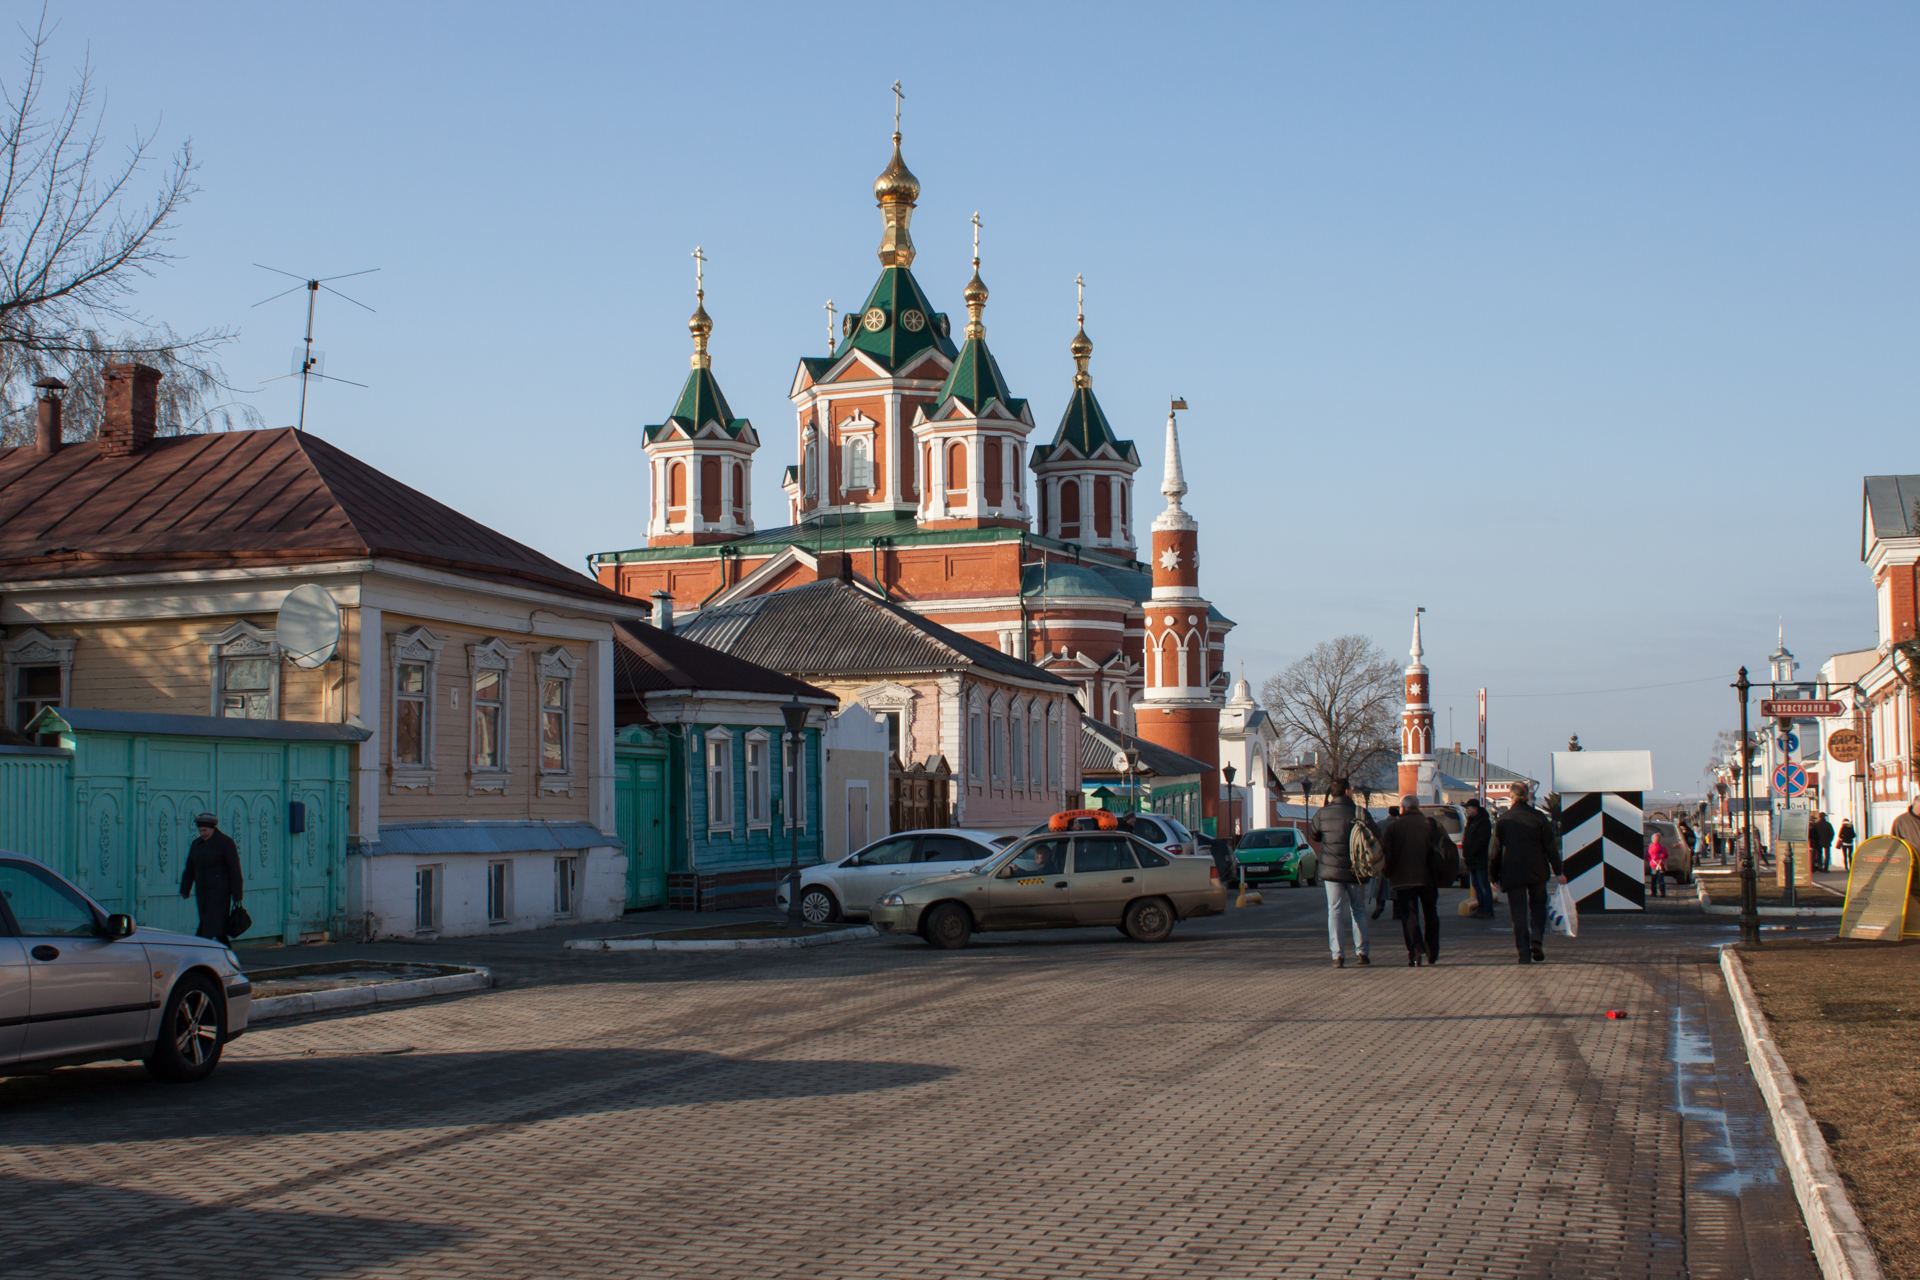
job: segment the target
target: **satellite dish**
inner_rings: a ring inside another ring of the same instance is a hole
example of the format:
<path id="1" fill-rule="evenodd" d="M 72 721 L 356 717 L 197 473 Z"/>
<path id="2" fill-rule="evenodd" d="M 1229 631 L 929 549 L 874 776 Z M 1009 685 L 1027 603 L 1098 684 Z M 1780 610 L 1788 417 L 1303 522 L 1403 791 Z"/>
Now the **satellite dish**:
<path id="1" fill-rule="evenodd" d="M 1124 751 L 1116 751 L 1112 758 L 1112 767 L 1118 772 L 1126 773 L 1129 768 L 1129 761 Z"/>
<path id="2" fill-rule="evenodd" d="M 278 612 L 277 639 L 286 656 L 298 667 L 311 669 L 323 665 L 332 658 L 341 636 L 340 611 L 330 594 L 322 587 L 309 583 L 300 585 L 287 594 Z"/>

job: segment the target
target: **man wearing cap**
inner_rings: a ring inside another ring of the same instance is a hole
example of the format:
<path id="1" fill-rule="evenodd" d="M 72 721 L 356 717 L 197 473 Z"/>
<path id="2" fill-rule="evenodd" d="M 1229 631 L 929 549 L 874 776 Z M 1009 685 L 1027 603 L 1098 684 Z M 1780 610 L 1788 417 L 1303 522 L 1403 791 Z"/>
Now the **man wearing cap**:
<path id="1" fill-rule="evenodd" d="M 198 936 L 229 943 L 228 922 L 232 908 L 241 904 L 243 889 L 242 869 L 238 849 L 233 839 L 218 829 L 216 817 L 211 813 L 201 813 L 195 818 L 198 836 L 188 850 L 181 885 L 181 897 L 196 896 L 199 913 Z"/>
<path id="2" fill-rule="evenodd" d="M 1552 818 L 1531 806 L 1528 785 L 1515 782 L 1510 789 L 1512 804 L 1494 827 L 1490 848 L 1490 874 L 1507 896 L 1520 965 L 1545 961 L 1549 878 L 1563 885 L 1567 882 Z"/>

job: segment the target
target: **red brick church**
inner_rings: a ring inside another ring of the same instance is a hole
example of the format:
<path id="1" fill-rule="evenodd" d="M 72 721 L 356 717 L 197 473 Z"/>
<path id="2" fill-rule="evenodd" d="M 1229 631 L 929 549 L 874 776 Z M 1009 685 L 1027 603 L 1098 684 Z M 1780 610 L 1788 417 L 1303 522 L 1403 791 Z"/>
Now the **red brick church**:
<path id="1" fill-rule="evenodd" d="M 733 416 L 712 369 L 703 287 L 691 320 L 692 369 L 670 416 L 644 430 L 649 506 L 646 546 L 592 558 L 601 583 L 643 601 L 664 591 L 680 614 L 827 578 L 846 578 L 971 638 L 1032 662 L 1076 684 L 1088 716 L 1216 766 L 1220 709 L 1226 688 L 1225 635 L 1234 626 L 1200 594 L 1198 525 L 1181 503 L 1187 494 L 1173 410 L 1166 421 L 1165 510 L 1151 520 L 1151 562 L 1137 560 L 1134 443 L 1117 437 L 1093 391 L 1084 312 L 1069 349 L 1076 370 L 1051 442 L 1035 444 L 1032 404 L 1010 390 L 988 345 L 977 230 L 973 274 L 961 291 L 967 319 L 958 341 L 914 273 L 910 223 L 921 185 L 903 161 L 897 131 L 891 161 L 873 185 L 883 221 L 879 275 L 859 312 L 847 314 L 831 355 L 800 357 L 789 394 L 796 410 L 794 464 L 785 470 L 786 524 L 771 530 L 755 529 L 751 461 L 761 442 L 751 422 Z M 1217 787 L 1203 787 L 1203 815 L 1214 816 Z"/>

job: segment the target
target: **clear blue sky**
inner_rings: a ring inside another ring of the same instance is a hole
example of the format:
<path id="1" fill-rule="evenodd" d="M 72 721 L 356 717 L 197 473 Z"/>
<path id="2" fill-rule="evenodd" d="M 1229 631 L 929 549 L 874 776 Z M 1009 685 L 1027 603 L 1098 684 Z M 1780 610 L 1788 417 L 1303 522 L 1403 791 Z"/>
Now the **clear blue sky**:
<path id="1" fill-rule="evenodd" d="M 285 371 L 302 323 L 299 294 L 251 311 L 278 283 L 251 262 L 322 274 L 383 268 L 350 286 L 376 315 L 323 296 L 320 329 L 329 372 L 370 386 L 319 390 L 308 427 L 415 486 L 567 562 L 644 540 L 641 424 L 664 417 L 685 375 L 693 245 L 706 247 L 715 369 L 733 406 L 763 434 L 754 487 L 761 524 L 785 518 L 777 477 L 794 448 L 788 388 L 797 356 L 825 347 L 824 300 L 857 304 L 878 272 L 871 181 L 886 161 L 894 78 L 906 83 L 906 158 L 922 182 L 916 271 L 938 306 L 959 314 L 971 212 L 981 212 L 990 345 L 1049 439 L 1069 390 L 1074 273 L 1086 274 L 1095 385 L 1116 428 L 1141 443 L 1141 509 L 1155 510 L 1165 398 L 1187 396 L 1184 437 L 1208 593 L 1238 622 L 1229 654 L 1256 682 L 1327 636 L 1362 630 L 1403 654 L 1413 606 L 1424 604 L 1440 731 L 1470 741 L 1475 688 L 1494 690 L 1493 757 L 1537 772 L 1573 730 L 1591 747 L 1651 747 L 1661 787 L 1693 788 L 1712 733 L 1733 720 L 1732 670 L 1764 663 L 1779 616 L 1803 661 L 1872 643 L 1873 603 L 1858 553 L 1860 476 L 1920 469 L 1911 444 L 1916 395 L 1916 146 L 1920 11 L 1896 5 L 978 5 L 963 7 L 402 5 L 94 7 L 56 4 L 55 67 L 94 58 L 115 138 L 157 122 L 164 143 L 191 137 L 204 168 L 175 243 L 183 259 L 145 287 L 141 305 L 179 327 L 239 326 L 224 365 L 245 386 Z M 254 396 L 271 425 L 293 422 L 295 383 Z M 1682 682 L 1678 687 L 1572 697 L 1514 696 Z"/>

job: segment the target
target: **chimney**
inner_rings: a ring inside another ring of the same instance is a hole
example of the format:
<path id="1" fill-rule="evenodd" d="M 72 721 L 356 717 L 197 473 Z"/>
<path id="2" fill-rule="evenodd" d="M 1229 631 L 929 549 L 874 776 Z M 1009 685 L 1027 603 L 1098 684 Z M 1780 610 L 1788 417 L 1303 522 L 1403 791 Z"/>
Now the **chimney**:
<path id="1" fill-rule="evenodd" d="M 659 590 L 651 594 L 654 602 L 653 615 L 653 624 L 659 629 L 670 634 L 674 631 L 673 607 L 671 594 L 665 590 Z"/>
<path id="2" fill-rule="evenodd" d="M 163 375 L 151 367 L 136 363 L 121 363 L 105 368 L 105 411 L 97 436 L 101 457 L 125 457 L 144 452 L 155 436 L 157 425 L 157 386 Z"/>
<path id="3" fill-rule="evenodd" d="M 48 375 L 33 384 L 43 391 L 37 406 L 36 451 L 43 454 L 57 453 L 63 442 L 62 403 L 56 393 L 66 389 L 66 385 L 58 379 Z"/>

